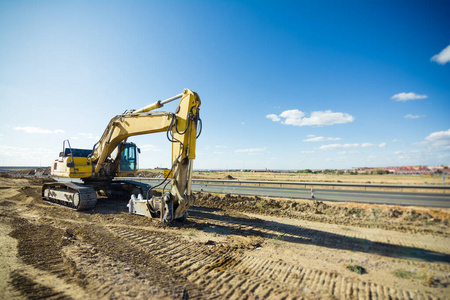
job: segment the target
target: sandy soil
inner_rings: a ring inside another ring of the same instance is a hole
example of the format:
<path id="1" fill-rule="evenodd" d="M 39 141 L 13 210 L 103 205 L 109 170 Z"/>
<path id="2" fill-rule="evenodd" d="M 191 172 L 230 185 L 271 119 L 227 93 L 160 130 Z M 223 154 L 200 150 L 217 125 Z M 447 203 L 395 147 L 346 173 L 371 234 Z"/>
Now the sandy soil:
<path id="1" fill-rule="evenodd" d="M 328 299 L 446 299 L 450 293 L 450 231 L 448 225 L 450 212 L 444 209 L 399 207 L 325 203 L 306 200 L 263 199 L 252 197 L 239 197 L 197 194 L 198 200 L 185 223 L 175 223 L 167 226 L 143 217 L 128 214 L 126 203 L 112 199 L 100 198 L 95 209 L 87 212 L 79 212 L 45 202 L 40 199 L 41 179 L 0 178 L 0 299 L 33 299 L 40 298 L 63 299 Z"/>

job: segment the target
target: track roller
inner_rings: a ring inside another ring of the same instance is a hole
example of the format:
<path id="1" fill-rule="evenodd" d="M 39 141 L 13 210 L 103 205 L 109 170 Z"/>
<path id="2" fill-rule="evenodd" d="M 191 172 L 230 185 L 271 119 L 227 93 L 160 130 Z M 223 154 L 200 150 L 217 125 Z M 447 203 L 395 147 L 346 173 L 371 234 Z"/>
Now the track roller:
<path id="1" fill-rule="evenodd" d="M 97 195 L 94 189 L 83 185 L 83 184 L 72 182 L 62 183 L 64 182 L 56 182 L 52 183 L 47 183 L 43 185 L 42 190 L 42 200 L 55 203 L 78 210 L 78 211 L 91 209 L 95 207 L 97 200 Z"/>

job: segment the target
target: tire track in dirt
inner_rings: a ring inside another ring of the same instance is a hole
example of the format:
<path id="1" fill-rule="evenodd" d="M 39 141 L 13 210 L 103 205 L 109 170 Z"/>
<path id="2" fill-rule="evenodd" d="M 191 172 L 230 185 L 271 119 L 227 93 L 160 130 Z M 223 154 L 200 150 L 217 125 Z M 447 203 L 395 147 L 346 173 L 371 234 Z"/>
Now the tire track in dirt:
<path id="1" fill-rule="evenodd" d="M 145 249 L 144 251 L 157 259 L 157 262 L 163 262 L 167 266 L 167 270 L 185 275 L 184 269 L 195 270 L 204 266 L 198 262 L 200 261 L 212 263 L 212 257 L 208 255 L 208 252 L 202 251 L 202 247 L 199 251 L 188 245 L 179 242 L 170 237 L 165 237 L 158 234 L 153 235 L 150 231 L 146 230 L 132 229 L 128 229 L 121 227 L 109 227 L 109 230 L 117 236 L 123 241 L 123 240 L 135 247 Z M 214 289 L 204 291 L 204 286 L 199 290 L 195 288 L 189 290 L 189 299 L 204 299 L 206 294 L 208 299 L 217 297 Z M 192 281 L 197 287 L 199 282 Z"/>
<path id="2" fill-rule="evenodd" d="M 110 230 L 118 235 L 123 239 L 127 239 L 132 244 L 144 247 L 151 253 L 167 263 L 169 267 L 186 276 L 188 280 L 202 287 L 209 293 L 219 293 L 221 297 L 230 298 L 243 298 L 253 296 L 257 288 L 263 289 L 267 298 L 272 298 L 285 293 L 284 291 L 272 286 L 271 280 L 262 280 L 257 277 L 249 277 L 239 268 L 234 268 L 241 263 L 241 258 L 237 256 L 229 250 L 221 251 L 213 251 L 205 245 L 201 246 L 192 245 L 166 237 L 151 238 L 148 231 L 136 230 L 131 230 L 120 227 L 110 227 Z"/>
<path id="3" fill-rule="evenodd" d="M 172 267 L 177 255 L 184 248 L 179 243 L 172 241 L 170 237 L 165 237 L 164 233 L 152 230 L 144 230 L 146 234 L 138 235 L 134 233 L 144 231 L 133 227 L 125 231 L 119 225 L 116 229 L 120 235 L 111 230 L 104 227 L 93 226 L 95 227 L 82 228 L 77 234 L 85 244 L 102 254 L 98 269 L 92 272 L 100 277 L 104 270 L 104 266 L 115 265 L 116 273 L 122 275 L 115 279 L 115 275 L 109 279 L 115 282 L 120 282 L 124 290 L 136 290 L 131 293 L 119 290 L 117 286 L 113 294 L 119 293 L 123 297 L 130 298 L 134 294 L 139 293 L 143 296 L 150 294 L 154 298 L 179 298 L 188 295 L 189 299 L 214 299 L 218 295 L 213 291 L 205 291 L 204 288 L 186 279 L 186 275 L 182 274 Z M 121 278 L 125 274 L 124 269 L 131 269 L 136 271 L 136 278 Z M 89 266 L 83 266 L 83 260 L 77 260 L 77 268 L 82 269 L 93 269 Z M 183 251 L 181 256 L 185 257 L 188 253 Z M 100 286 L 92 287 L 97 291 Z M 155 244 L 148 244 L 152 239 Z M 112 259 L 109 263 L 105 258 Z"/>
<path id="4" fill-rule="evenodd" d="M 11 280 L 11 284 L 23 295 L 28 299 L 55 299 L 68 300 L 73 298 L 60 292 L 56 291 L 49 287 L 40 284 L 34 281 L 27 276 L 23 275 L 19 271 L 15 271 L 10 275 Z"/>
<path id="5" fill-rule="evenodd" d="M 403 290 L 396 289 L 357 279 L 343 276 L 335 272 L 330 272 L 297 266 L 284 262 L 264 259 L 254 256 L 237 253 L 233 249 L 222 252 L 216 252 L 215 246 L 199 245 L 186 243 L 169 237 L 152 237 L 147 230 L 134 230 L 121 227 L 109 226 L 110 230 L 122 239 L 126 239 L 130 244 L 141 247 L 145 247 L 148 251 L 160 259 L 165 261 L 169 267 L 185 275 L 188 280 L 205 289 L 205 291 L 218 293 L 223 298 L 239 299 L 257 296 L 261 298 L 274 299 L 332 296 L 345 299 L 438 299 L 429 295 Z"/>
<path id="6" fill-rule="evenodd" d="M 72 275 L 69 261 L 61 254 L 61 250 L 64 244 L 64 230 L 48 225 L 39 225 L 33 224 L 24 219 L 16 217 L 11 217 L 10 221 L 15 229 L 9 233 L 10 237 L 17 239 L 17 251 L 21 261 L 26 264 L 23 267 L 12 272 L 9 276 L 9 280 L 13 288 L 26 298 L 31 299 L 81 299 L 87 295 L 82 288 L 83 281 Z"/>

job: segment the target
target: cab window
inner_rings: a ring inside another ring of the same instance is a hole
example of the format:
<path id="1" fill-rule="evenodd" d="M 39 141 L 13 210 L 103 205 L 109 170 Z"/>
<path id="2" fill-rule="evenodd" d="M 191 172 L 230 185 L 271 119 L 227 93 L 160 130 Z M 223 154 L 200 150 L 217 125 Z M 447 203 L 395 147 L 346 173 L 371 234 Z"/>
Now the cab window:
<path id="1" fill-rule="evenodd" d="M 136 167 L 136 146 L 132 144 L 126 144 L 121 156 L 120 163 L 120 170 L 123 171 L 135 171 Z"/>

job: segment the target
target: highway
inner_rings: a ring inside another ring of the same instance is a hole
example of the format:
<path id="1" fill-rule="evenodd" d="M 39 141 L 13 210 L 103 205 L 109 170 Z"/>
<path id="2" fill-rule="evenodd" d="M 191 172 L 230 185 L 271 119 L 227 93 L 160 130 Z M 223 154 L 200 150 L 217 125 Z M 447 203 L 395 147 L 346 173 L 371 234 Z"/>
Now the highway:
<path id="1" fill-rule="evenodd" d="M 398 192 L 348 190 L 314 189 L 315 200 L 343 202 L 354 202 L 376 204 L 403 205 L 404 206 L 425 206 L 450 208 L 450 194 Z M 267 197 L 295 198 L 306 199 L 311 199 L 311 190 L 302 188 L 275 187 L 255 186 L 244 186 L 229 184 L 225 185 L 221 184 L 206 184 L 208 185 L 193 184 L 191 188 L 195 191 L 201 191 L 209 193 L 232 194 Z"/>

